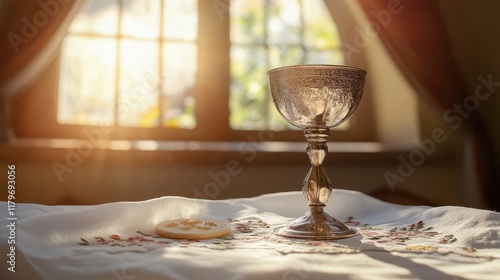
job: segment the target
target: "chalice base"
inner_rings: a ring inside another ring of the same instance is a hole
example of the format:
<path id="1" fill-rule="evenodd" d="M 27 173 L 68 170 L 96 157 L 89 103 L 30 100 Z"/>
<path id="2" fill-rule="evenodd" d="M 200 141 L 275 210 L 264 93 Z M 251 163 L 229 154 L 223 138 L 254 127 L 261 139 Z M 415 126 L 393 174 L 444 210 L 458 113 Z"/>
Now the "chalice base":
<path id="1" fill-rule="evenodd" d="M 330 215 L 323 211 L 323 206 L 310 206 L 310 211 L 300 218 L 296 219 L 286 226 L 277 228 L 275 231 L 276 235 L 289 238 L 311 239 L 316 240 L 331 240 L 347 238 L 357 235 L 358 233 L 357 229 L 350 228 L 340 221 L 330 216 Z"/>

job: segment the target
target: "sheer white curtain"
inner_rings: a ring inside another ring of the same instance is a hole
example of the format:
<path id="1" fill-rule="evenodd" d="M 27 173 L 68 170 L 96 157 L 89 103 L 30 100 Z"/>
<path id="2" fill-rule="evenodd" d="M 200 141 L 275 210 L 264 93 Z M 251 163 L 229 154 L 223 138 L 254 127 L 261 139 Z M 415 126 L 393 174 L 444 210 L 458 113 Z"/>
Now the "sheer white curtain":
<path id="1" fill-rule="evenodd" d="M 12 96 L 20 92 L 38 77 L 55 57 L 69 25 L 79 9 L 86 0 L 56 0 L 22 1 L 0 0 L 0 36 L 4 43 L 0 45 L 0 142 L 6 142 L 12 136 L 9 130 L 9 103 Z"/>

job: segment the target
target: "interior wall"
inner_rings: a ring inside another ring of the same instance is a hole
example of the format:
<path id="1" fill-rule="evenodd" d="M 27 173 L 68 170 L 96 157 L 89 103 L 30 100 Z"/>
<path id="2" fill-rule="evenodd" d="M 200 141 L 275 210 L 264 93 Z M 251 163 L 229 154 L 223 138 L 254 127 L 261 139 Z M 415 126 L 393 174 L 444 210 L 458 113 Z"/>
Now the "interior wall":
<path id="1" fill-rule="evenodd" d="M 489 96 L 486 100 L 481 101 L 477 110 L 470 113 L 479 114 L 482 116 L 486 123 L 489 134 L 495 147 L 495 154 L 497 161 L 497 173 L 500 173 L 500 119 L 497 114 L 500 107 L 500 36 L 498 36 L 500 28 L 500 17 L 497 15 L 500 10 L 500 1 L 492 0 L 481 0 L 473 1 L 463 0 L 451 1 L 441 0 L 440 3 L 445 21 L 448 29 L 453 48 L 452 51 L 456 58 L 459 67 L 471 95 L 474 94 L 476 89 L 479 85 L 484 85 L 481 81 L 481 76 L 485 81 L 490 81 Z M 486 85 L 481 92 L 487 94 Z"/>
<path id="2" fill-rule="evenodd" d="M 219 182 L 215 175 L 225 171 L 227 162 L 204 164 L 178 164 L 164 163 L 153 164 L 145 162 L 138 164 L 122 162 L 106 163 L 97 163 L 92 159 L 88 158 L 70 173 L 65 174 L 62 181 L 59 181 L 50 162 L 31 160 L 0 161 L 0 166 L 16 163 L 17 176 L 16 202 L 24 202 L 48 204 L 95 204 L 116 201 L 138 201 L 168 195 L 213 199 L 221 199 L 241 197 L 251 197 L 263 194 L 286 191 L 300 191 L 302 182 L 309 168 L 306 153 L 297 156 L 304 158 L 303 162 L 291 163 L 242 163 L 240 171 L 237 175 L 229 176 L 227 183 L 221 174 Z M 391 155 L 389 159 L 379 160 L 374 158 L 350 162 L 335 159 L 336 155 L 332 153 L 327 156 L 325 170 L 335 188 L 353 190 L 375 195 L 388 201 L 398 203 L 436 205 L 459 205 L 459 195 L 455 186 L 459 185 L 459 178 L 456 174 L 456 166 L 446 161 L 431 161 L 415 169 L 415 172 L 406 178 L 404 183 L 389 187 L 384 176 L 385 171 L 397 172 L 398 165 L 397 154 Z M 2 192 L 0 199 L 5 199 L 6 192 Z"/>

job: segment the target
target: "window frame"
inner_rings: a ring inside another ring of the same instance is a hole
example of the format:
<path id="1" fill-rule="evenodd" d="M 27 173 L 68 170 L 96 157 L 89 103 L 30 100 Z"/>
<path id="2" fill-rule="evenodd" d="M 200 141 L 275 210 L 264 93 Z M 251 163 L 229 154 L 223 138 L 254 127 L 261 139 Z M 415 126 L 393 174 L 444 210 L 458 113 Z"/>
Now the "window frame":
<path id="1" fill-rule="evenodd" d="M 196 127 L 192 129 L 183 129 L 163 127 L 146 128 L 132 127 L 107 126 L 73 125 L 61 124 L 57 122 L 57 102 L 59 79 L 59 70 L 61 49 L 47 69 L 37 81 L 27 88 L 25 94 L 17 95 L 12 104 L 13 112 L 12 120 L 16 120 L 12 125 L 17 136 L 21 138 L 69 138 L 73 139 L 84 138 L 92 131 L 100 131 L 105 134 L 105 139 L 116 140 L 194 141 L 246 141 L 259 134 L 263 130 L 235 130 L 230 128 L 229 118 L 230 114 L 229 104 L 231 79 L 230 74 L 230 28 L 229 24 L 230 0 L 216 0 L 228 8 L 225 14 L 221 14 L 216 10 L 212 1 L 198 0 L 199 13 L 198 26 L 198 70 L 196 75 L 195 94 L 195 101 Z M 357 110 L 349 120 L 349 128 L 345 130 L 333 130 L 330 137 L 331 141 L 354 142 L 376 141 L 376 132 L 369 84 L 367 84 L 361 103 Z M 281 141 L 304 141 L 304 136 L 301 130 L 290 130 L 288 131 L 272 131 L 272 140 Z"/>

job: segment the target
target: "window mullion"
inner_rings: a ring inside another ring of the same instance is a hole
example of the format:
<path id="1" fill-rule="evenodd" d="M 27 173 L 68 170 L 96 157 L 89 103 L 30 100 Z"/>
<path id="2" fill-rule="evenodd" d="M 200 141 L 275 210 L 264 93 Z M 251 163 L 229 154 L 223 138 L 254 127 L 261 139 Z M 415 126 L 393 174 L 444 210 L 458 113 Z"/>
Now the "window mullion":
<path id="1" fill-rule="evenodd" d="M 265 64 L 267 69 L 270 69 L 270 50 L 268 42 L 269 38 L 268 30 L 269 18 L 269 14 L 271 6 L 270 0 L 266 0 L 264 8 L 264 28 L 263 33 L 264 37 L 263 39 L 265 51 L 265 55 L 266 59 Z M 264 124 L 265 128 L 270 129 L 271 129 L 269 106 L 271 102 L 269 94 L 265 94 L 264 97 L 263 107 Z"/>
<path id="2" fill-rule="evenodd" d="M 165 75 L 163 66 L 164 56 L 163 46 L 164 42 L 162 39 L 164 33 L 165 9 L 164 1 L 160 0 L 160 22 L 158 42 L 159 47 L 158 48 L 158 75 L 159 79 L 158 86 L 158 107 L 159 111 L 158 118 L 158 127 L 162 128 L 164 121 L 164 109 L 163 104 L 164 106 L 163 90 L 162 92 L 163 86 L 163 81 L 162 77 Z"/>
<path id="3" fill-rule="evenodd" d="M 118 3 L 119 7 L 118 18 L 116 44 L 116 57 L 115 80 L 115 90 L 114 94 L 115 96 L 114 101 L 115 99 L 114 106 L 114 127 L 120 127 L 119 121 L 120 101 L 120 90 L 121 68 L 121 48 L 122 32 L 123 10 L 123 0 L 119 0 Z"/>
<path id="4" fill-rule="evenodd" d="M 230 63 L 229 12 L 229 0 L 218 0 L 218 2 L 224 2 L 228 10 L 222 13 L 216 9 L 212 1 L 198 0 L 199 11 L 198 32 L 198 65 L 196 98 L 197 128 L 204 135 L 206 140 L 225 140 L 229 132 L 229 100 L 230 78 Z"/>
<path id="5" fill-rule="evenodd" d="M 305 23 L 304 8 L 304 4 L 302 0 L 298 0 L 299 11 L 300 25 L 300 33 L 299 31 L 300 38 L 299 36 L 300 42 L 300 46 L 303 52 L 302 55 L 300 64 L 306 64 L 307 60 L 308 51 L 305 44 Z"/>

